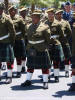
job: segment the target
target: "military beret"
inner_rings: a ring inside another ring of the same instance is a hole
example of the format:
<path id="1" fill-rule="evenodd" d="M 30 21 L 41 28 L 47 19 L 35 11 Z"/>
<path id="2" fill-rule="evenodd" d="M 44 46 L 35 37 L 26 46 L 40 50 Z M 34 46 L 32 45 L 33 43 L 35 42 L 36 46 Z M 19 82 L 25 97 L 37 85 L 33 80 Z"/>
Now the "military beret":
<path id="1" fill-rule="evenodd" d="M 15 9 L 16 10 L 17 9 L 16 6 L 12 5 L 13 6 L 10 6 L 8 10 Z"/>
<path id="2" fill-rule="evenodd" d="M 64 4 L 67 5 L 71 5 L 71 3 L 72 2 L 68 1 Z"/>
<path id="3" fill-rule="evenodd" d="M 25 11 L 27 11 L 27 8 L 24 7 L 19 10 L 20 12 Z"/>
<path id="4" fill-rule="evenodd" d="M 56 11 L 55 14 L 62 13 L 63 13 L 63 10 L 60 10 L 60 9 Z"/>
<path id="5" fill-rule="evenodd" d="M 4 9 L 4 3 L 1 3 L 0 1 L 0 9 Z"/>
<path id="6" fill-rule="evenodd" d="M 46 10 L 46 13 L 51 12 L 55 12 L 54 9 L 55 8 L 50 8 Z"/>

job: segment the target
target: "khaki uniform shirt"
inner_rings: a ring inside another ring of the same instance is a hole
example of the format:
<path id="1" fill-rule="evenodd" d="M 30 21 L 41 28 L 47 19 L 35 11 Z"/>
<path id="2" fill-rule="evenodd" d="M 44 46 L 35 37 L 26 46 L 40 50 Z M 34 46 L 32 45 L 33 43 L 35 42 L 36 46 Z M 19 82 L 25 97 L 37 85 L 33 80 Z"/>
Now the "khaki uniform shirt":
<path id="1" fill-rule="evenodd" d="M 12 20 L 5 14 L 3 13 L 0 19 L 0 43 L 13 43 L 15 39 L 15 28 L 14 28 Z"/>
<path id="2" fill-rule="evenodd" d="M 39 22 L 39 24 L 38 25 L 34 25 L 34 24 L 29 25 L 27 33 L 28 42 L 27 49 L 32 48 L 32 47 L 39 51 L 45 51 L 47 48 L 47 46 L 50 42 L 50 30 L 47 24 L 46 26 L 44 23 Z"/>

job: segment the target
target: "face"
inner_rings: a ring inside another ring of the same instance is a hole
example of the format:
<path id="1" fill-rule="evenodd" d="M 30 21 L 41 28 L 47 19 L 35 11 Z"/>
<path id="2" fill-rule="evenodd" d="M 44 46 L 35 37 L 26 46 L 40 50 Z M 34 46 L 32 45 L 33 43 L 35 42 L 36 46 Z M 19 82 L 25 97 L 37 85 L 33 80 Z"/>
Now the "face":
<path id="1" fill-rule="evenodd" d="M 21 13 L 20 11 L 20 14 L 24 19 L 26 15 L 26 11 L 22 11 Z"/>
<path id="2" fill-rule="evenodd" d="M 48 17 L 49 21 L 55 20 L 54 19 L 54 15 L 55 17 L 54 12 L 48 12 Z"/>
<path id="3" fill-rule="evenodd" d="M 56 14 L 56 18 L 57 20 L 61 20 L 62 16 L 62 13 L 61 12 Z"/>
<path id="4" fill-rule="evenodd" d="M 34 24 L 38 24 L 40 20 L 40 17 L 36 15 L 32 15 L 32 23 Z"/>
<path id="5" fill-rule="evenodd" d="M 11 17 L 14 17 L 16 13 L 16 10 L 12 9 L 8 11 L 10 12 L 9 13 Z"/>
<path id="6" fill-rule="evenodd" d="M 0 15 L 2 15 L 3 11 L 3 9 L 0 9 Z"/>
<path id="7" fill-rule="evenodd" d="M 66 12 L 70 12 L 71 8 L 71 6 L 70 5 L 66 5 L 65 8 Z"/>

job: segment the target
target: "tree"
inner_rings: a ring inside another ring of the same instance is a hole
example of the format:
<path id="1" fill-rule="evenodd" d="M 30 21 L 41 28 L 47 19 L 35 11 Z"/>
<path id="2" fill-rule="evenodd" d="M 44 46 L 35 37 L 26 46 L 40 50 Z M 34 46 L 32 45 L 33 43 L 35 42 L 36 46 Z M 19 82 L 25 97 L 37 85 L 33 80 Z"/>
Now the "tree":
<path id="1" fill-rule="evenodd" d="M 23 5 L 32 5 L 32 8 L 35 8 L 35 4 L 36 6 L 45 7 L 51 7 L 49 6 L 54 5 L 54 7 L 58 8 L 60 2 L 65 2 L 69 0 L 20 0 L 20 4 Z M 70 2 L 73 2 L 71 3 L 75 2 L 75 0 L 70 0 Z"/>
<path id="2" fill-rule="evenodd" d="M 50 7 L 50 6 L 53 2 L 55 0 L 20 0 L 20 5 L 31 5 L 32 11 L 34 10 L 35 6 L 35 5 L 41 7 Z"/>

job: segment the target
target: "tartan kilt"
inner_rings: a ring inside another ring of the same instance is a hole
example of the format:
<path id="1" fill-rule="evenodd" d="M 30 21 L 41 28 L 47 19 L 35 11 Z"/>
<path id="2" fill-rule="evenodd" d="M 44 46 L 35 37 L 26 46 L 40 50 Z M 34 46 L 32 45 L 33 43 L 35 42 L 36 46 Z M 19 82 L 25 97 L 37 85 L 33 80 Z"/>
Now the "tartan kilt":
<path id="1" fill-rule="evenodd" d="M 14 60 L 14 55 L 13 48 L 10 44 L 6 43 L 0 43 L 0 62 L 13 62 Z"/>
<path id="2" fill-rule="evenodd" d="M 36 55 L 35 56 L 31 56 L 30 53 L 27 52 L 27 67 L 30 69 L 47 69 L 51 67 L 50 57 L 49 56 L 48 52 L 45 51 L 41 52 L 40 52 L 36 50 Z"/>
<path id="3" fill-rule="evenodd" d="M 52 60 L 55 61 L 60 61 L 60 62 L 64 61 L 65 57 L 64 56 L 63 50 L 61 45 L 49 45 L 51 46 L 49 50 L 49 54 L 52 62 Z"/>
<path id="4" fill-rule="evenodd" d="M 24 40 L 15 40 L 14 47 L 14 56 L 17 58 L 21 58 L 19 59 L 23 58 L 26 58 L 26 49 L 25 45 Z"/>
<path id="5" fill-rule="evenodd" d="M 70 46 L 68 45 L 62 45 L 65 58 L 69 60 L 71 57 L 71 53 Z"/>
<path id="6" fill-rule="evenodd" d="M 71 63 L 72 63 L 71 67 L 75 69 L 75 56 L 72 56 L 71 59 Z"/>

